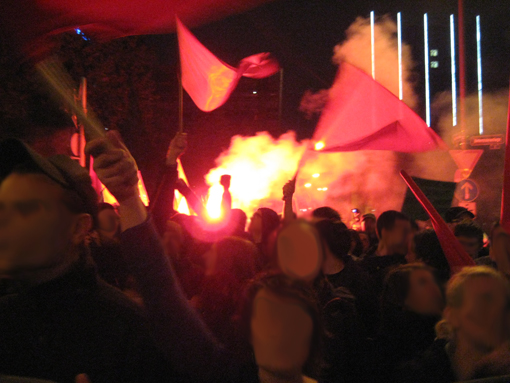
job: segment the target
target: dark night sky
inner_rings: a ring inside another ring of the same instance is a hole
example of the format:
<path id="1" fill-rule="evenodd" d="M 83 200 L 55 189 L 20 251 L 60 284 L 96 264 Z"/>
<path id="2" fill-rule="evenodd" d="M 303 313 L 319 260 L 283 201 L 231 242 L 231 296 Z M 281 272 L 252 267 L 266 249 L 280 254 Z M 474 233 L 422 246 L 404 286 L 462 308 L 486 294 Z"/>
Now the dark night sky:
<path id="1" fill-rule="evenodd" d="M 431 49 L 439 49 L 440 68 L 431 72 L 431 95 L 450 89 L 449 15 L 455 13 L 457 22 L 457 0 L 427 0 L 405 1 L 400 0 L 370 1 L 366 0 L 346 1 L 321 0 L 317 1 L 281 0 L 266 4 L 250 11 L 192 29 L 197 38 L 216 55 L 233 66 L 242 58 L 258 52 L 267 51 L 275 55 L 284 69 L 283 127 L 269 132 L 277 135 L 289 129 L 296 130 L 300 139 L 312 136 L 315 121 L 306 121 L 298 110 L 301 97 L 307 89 L 316 90 L 331 87 L 337 68 L 331 61 L 334 46 L 345 38 L 345 31 L 357 16 L 368 17 L 371 10 L 380 16 L 388 13 L 395 21 L 397 12 L 402 12 L 403 40 L 411 45 L 413 57 L 416 63 L 416 91 L 420 97 L 420 107 L 423 113 L 424 95 L 424 70 L 423 13 L 429 13 L 429 36 Z M 481 15 L 484 89 L 489 91 L 507 87 L 510 71 L 510 2 L 495 0 L 464 0 L 467 80 L 467 91 L 476 91 L 476 60 L 475 15 Z M 201 127 L 191 126 L 190 139 L 196 139 L 183 163 L 189 170 L 192 184 L 200 184 L 202 174 L 212 165 L 203 162 L 210 161 L 228 146 L 229 138 L 232 134 L 250 132 L 231 129 L 223 135 L 211 135 L 207 126 Z M 175 65 L 177 61 L 175 36 L 161 36 L 165 43 L 159 46 L 162 59 Z M 199 112 L 190 99 L 185 98 L 186 118 L 191 119 Z M 200 161 L 191 158 L 203 152 L 206 142 L 214 147 L 205 149 L 209 155 L 202 156 Z M 212 122 L 215 111 L 210 117 Z M 237 97 L 239 90 L 232 97 Z M 217 138 L 211 142 L 212 136 Z M 209 121 L 204 117 L 202 121 Z"/>
<path id="2" fill-rule="evenodd" d="M 431 95 L 450 89 L 449 15 L 456 12 L 457 0 L 307 0 L 276 0 L 244 13 L 235 15 L 192 29 L 197 38 L 220 59 L 234 66 L 243 58 L 259 52 L 271 52 L 279 61 L 284 71 L 283 102 L 283 117 L 281 123 L 267 108 L 268 104 L 278 105 L 278 76 L 258 81 L 243 78 L 227 103 L 216 111 L 208 114 L 201 112 L 186 94 L 184 101 L 184 128 L 189 134 L 189 150 L 182 160 L 191 185 L 203 189 L 203 177 L 214 165 L 214 159 L 229 146 L 231 137 L 237 134 L 252 135 L 258 131 L 267 130 L 276 137 L 289 130 L 295 130 L 299 139 L 312 137 L 317 119 L 307 120 L 298 109 L 303 93 L 309 89 L 314 91 L 331 87 L 338 67 L 332 63 L 333 47 L 345 39 L 345 31 L 358 16 L 368 17 L 373 9 L 378 17 L 387 14 L 395 20 L 397 12 L 402 12 L 403 40 L 411 46 L 415 62 L 416 92 L 419 96 L 418 112 L 424 115 L 423 14 L 429 13 L 430 48 L 439 50 L 439 68 L 431 71 Z M 486 92 L 508 87 L 510 68 L 510 0 L 464 0 L 467 76 L 468 92 L 476 91 L 476 60 L 475 15 L 481 15 L 484 88 Z M 178 86 L 177 82 L 178 62 L 176 34 L 145 36 L 143 41 L 151 46 L 157 54 L 160 62 L 155 64 L 159 92 L 166 104 L 165 110 L 159 111 L 167 123 L 161 128 L 168 131 L 168 140 L 177 129 L 178 101 Z M 146 150 L 133 138 L 130 143 L 143 172 L 152 174 L 159 164 L 156 159 L 165 153 L 167 142 L 161 142 L 158 154 Z M 251 96 L 251 88 L 257 88 L 258 96 Z M 125 137 L 128 144 L 131 137 Z"/>

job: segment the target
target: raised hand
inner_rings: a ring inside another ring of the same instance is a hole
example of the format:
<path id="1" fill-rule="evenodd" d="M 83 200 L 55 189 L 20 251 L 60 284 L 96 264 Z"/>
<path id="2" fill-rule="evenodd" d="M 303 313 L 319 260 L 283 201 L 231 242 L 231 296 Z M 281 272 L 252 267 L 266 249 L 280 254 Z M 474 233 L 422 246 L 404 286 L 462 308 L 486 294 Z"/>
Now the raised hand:
<path id="1" fill-rule="evenodd" d="M 100 180 L 118 201 L 120 203 L 130 198 L 138 196 L 138 177 L 137 173 L 138 169 L 135 161 L 131 154 L 122 141 L 119 133 L 115 131 L 108 131 L 105 137 L 92 140 L 86 146 L 85 151 L 94 157 L 94 170 Z"/>
<path id="2" fill-rule="evenodd" d="M 185 151 L 187 147 L 187 134 L 178 132 L 171 142 L 167 152 L 166 161 L 166 165 L 175 165 L 180 157 Z"/>
<path id="3" fill-rule="evenodd" d="M 220 184 L 225 188 L 223 189 L 227 190 L 230 188 L 231 182 L 231 176 L 229 175 L 222 175 L 220 179 Z"/>
<path id="4" fill-rule="evenodd" d="M 119 208 L 121 228 L 123 231 L 143 223 L 147 218 L 147 212 L 139 196 L 138 183 L 138 169 L 135 161 L 131 154 L 124 144 L 118 132 L 114 131 L 109 131 L 105 137 L 92 140 L 85 146 L 86 153 L 91 154 L 94 158 L 94 169 L 99 179 L 119 202 Z"/>
<path id="5" fill-rule="evenodd" d="M 292 200 L 293 196 L 295 192 L 296 180 L 295 179 L 288 181 L 283 187 L 283 200 L 285 201 Z"/>

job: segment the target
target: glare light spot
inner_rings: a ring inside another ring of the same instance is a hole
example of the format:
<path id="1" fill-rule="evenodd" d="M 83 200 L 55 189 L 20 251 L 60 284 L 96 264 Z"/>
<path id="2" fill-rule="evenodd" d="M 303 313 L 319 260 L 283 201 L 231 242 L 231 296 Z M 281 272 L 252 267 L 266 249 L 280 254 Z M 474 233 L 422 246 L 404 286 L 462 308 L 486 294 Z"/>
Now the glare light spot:
<path id="1" fill-rule="evenodd" d="M 257 91 L 253 91 L 253 94 L 257 94 Z"/>
<path id="2" fill-rule="evenodd" d="M 320 151 L 318 150 L 322 150 L 325 146 L 324 142 L 320 141 L 321 142 L 317 142 L 315 145 L 315 150 Z"/>
<path id="3" fill-rule="evenodd" d="M 318 173 L 316 173 L 312 175 L 313 178 L 317 178 L 321 175 Z"/>
<path id="4" fill-rule="evenodd" d="M 209 189 L 208 199 L 206 205 L 206 210 L 208 215 L 210 219 L 215 220 L 220 219 L 222 214 L 221 209 L 221 204 L 223 192 L 222 185 L 216 184 Z"/>
<path id="5" fill-rule="evenodd" d="M 323 191 L 327 191 L 328 189 L 329 188 L 325 187 L 324 186 Z"/>
<path id="6" fill-rule="evenodd" d="M 309 188 L 313 185 L 311 183 L 307 183 L 303 186 L 307 187 L 305 188 Z"/>

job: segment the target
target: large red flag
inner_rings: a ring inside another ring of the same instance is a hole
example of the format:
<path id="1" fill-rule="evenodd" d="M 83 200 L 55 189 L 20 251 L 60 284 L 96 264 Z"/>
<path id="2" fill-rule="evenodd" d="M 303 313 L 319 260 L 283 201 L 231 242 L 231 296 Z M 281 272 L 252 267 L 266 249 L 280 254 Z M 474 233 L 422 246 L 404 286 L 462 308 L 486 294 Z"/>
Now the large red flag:
<path id="1" fill-rule="evenodd" d="M 504 176 L 503 183 L 502 199 L 501 216 L 501 226 L 510 234 L 510 97 L 509 99 L 508 113 L 507 120 L 506 145 L 505 150 Z"/>
<path id="2" fill-rule="evenodd" d="M 195 26 L 210 21 L 223 18 L 228 15 L 244 11 L 271 0 L 111 0 L 3 0 L 0 3 L 0 25 L 3 30 L 5 39 L 24 49 L 25 53 L 32 54 L 48 46 L 46 38 L 50 35 L 78 28 L 97 37 L 107 39 L 133 35 L 175 32 L 175 19 L 177 15 L 189 25 Z"/>
<path id="3" fill-rule="evenodd" d="M 410 176 L 406 172 L 402 170 L 401 175 L 404 180 L 417 199 L 426 211 L 429 216 L 451 270 L 452 274 L 458 271 L 465 266 L 474 266 L 475 264 L 474 260 L 469 256 L 451 230 L 425 195 Z"/>
<path id="4" fill-rule="evenodd" d="M 446 146 L 435 132 L 413 111 L 387 89 L 361 70 L 346 62 L 342 62 L 334 84 L 330 91 L 329 100 L 322 114 L 313 138 L 317 150 L 332 151 L 383 150 L 405 152 L 422 152 L 440 148 L 446 150 Z"/>
<path id="5" fill-rule="evenodd" d="M 202 111 L 209 112 L 224 104 L 236 86 L 241 76 L 256 78 L 264 78 L 272 75 L 279 70 L 278 63 L 269 57 L 269 53 L 262 53 L 245 58 L 240 63 L 238 68 L 234 68 L 223 62 L 216 57 L 204 46 L 195 37 L 178 19 L 177 28 L 181 66 L 182 85 L 196 104 Z"/>

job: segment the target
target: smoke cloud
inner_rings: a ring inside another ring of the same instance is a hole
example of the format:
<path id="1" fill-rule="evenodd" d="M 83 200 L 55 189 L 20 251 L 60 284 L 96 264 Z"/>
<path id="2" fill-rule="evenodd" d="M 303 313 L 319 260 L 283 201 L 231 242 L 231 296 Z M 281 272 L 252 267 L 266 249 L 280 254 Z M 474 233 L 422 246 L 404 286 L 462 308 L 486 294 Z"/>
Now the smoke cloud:
<path id="1" fill-rule="evenodd" d="M 456 166 L 447 151 L 436 151 L 425 153 L 407 154 L 384 151 L 363 151 L 344 153 L 319 153 L 306 150 L 309 142 L 296 142 L 294 132 L 289 132 L 275 140 L 265 131 L 253 137 L 234 137 L 228 150 L 217 159 L 217 167 L 207 175 L 206 180 L 211 187 L 209 193 L 208 211 L 220 205 L 222 189 L 218 184 L 221 174 L 232 174 L 232 186 L 233 206 L 244 210 L 250 215 L 260 206 L 271 207 L 279 212 L 283 207 L 281 188 L 295 173 L 300 165 L 296 188 L 296 210 L 302 214 L 320 206 L 330 206 L 338 210 L 346 222 L 350 221 L 352 208 L 357 208 L 364 212 L 374 212 L 378 214 L 389 209 L 400 209 L 404 198 L 406 187 L 399 175 L 399 170 L 404 169 L 413 176 L 442 181 L 452 181 Z M 375 79 L 397 96 L 399 95 L 397 29 L 395 22 L 388 15 L 377 19 L 375 26 Z M 360 17 L 348 28 L 345 41 L 335 46 L 333 60 L 338 65 L 344 60 L 372 75 L 370 19 Z M 484 95 L 485 134 L 505 133 L 508 92 L 503 92 Z M 438 116 L 438 127 L 445 142 L 452 146 L 453 138 L 459 127 L 452 128 L 451 101 L 448 92 L 437 96 L 433 104 L 433 115 Z M 409 45 L 402 43 L 403 100 L 410 108 L 417 108 L 418 98 L 414 90 L 415 67 Z M 315 93 L 307 90 L 302 99 L 300 109 L 309 118 L 321 112 L 328 99 L 328 88 Z M 492 204 L 499 203 L 500 189 L 494 179 L 501 179 L 503 161 L 493 160 L 495 165 L 481 176 L 482 181 L 493 187 Z M 474 95 L 467 98 L 467 133 L 474 136 L 478 130 L 478 98 Z M 486 205 L 488 210 L 494 210 L 494 206 Z M 300 159 L 305 150 L 304 160 L 300 163 Z"/>

